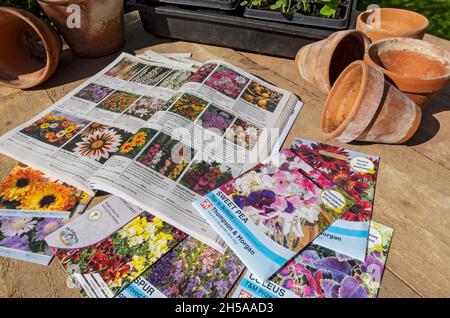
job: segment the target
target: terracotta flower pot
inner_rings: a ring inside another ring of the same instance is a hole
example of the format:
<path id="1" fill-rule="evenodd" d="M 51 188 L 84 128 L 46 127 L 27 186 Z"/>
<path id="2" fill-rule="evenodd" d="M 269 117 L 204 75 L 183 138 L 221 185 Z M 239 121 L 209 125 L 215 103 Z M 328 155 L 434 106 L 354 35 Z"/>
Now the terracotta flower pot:
<path id="1" fill-rule="evenodd" d="M 398 88 L 422 107 L 433 93 L 443 88 L 449 82 L 450 74 L 450 53 L 447 51 L 428 42 L 421 40 L 402 38 L 393 38 L 391 39 L 385 39 L 372 44 L 369 48 L 365 57 L 366 62 L 382 70 L 384 73 Z"/>
<path id="2" fill-rule="evenodd" d="M 24 89 L 36 86 L 44 82 L 53 74 L 57 67 L 62 46 L 61 39 L 54 29 L 37 17 L 23 10 L 6 7 L 0 7 L 0 47 L 0 84 L 11 87 Z"/>
<path id="3" fill-rule="evenodd" d="M 412 137 L 418 128 L 421 120 L 421 109 L 412 101 L 385 79 L 382 71 L 361 61 L 355 61 L 344 70 L 335 83 L 324 106 L 322 114 L 322 129 L 326 136 L 344 142 L 349 142 L 353 140 L 398 144 L 403 143 Z"/>
<path id="4" fill-rule="evenodd" d="M 361 31 L 353 30 L 335 32 L 326 39 L 304 46 L 298 53 L 296 59 L 296 64 L 302 77 L 307 81 L 319 88 L 323 93 L 329 93 L 331 87 L 340 74 L 348 65 L 354 61 L 363 59 L 366 48 L 370 43 L 368 39 Z"/>
<path id="5" fill-rule="evenodd" d="M 363 12 L 358 16 L 357 23 L 357 29 L 365 33 L 371 40 L 373 42 L 386 38 L 399 37 L 421 39 L 423 38 L 429 25 L 428 19 L 424 16 L 416 12 L 402 9 L 388 8 L 380 8 L 378 9 L 374 9 Z"/>
<path id="6" fill-rule="evenodd" d="M 55 24 L 57 28 L 76 55 L 90 58 L 104 56 L 116 52 L 123 46 L 124 40 L 124 9 L 122 0 L 38 0 L 39 4 L 45 12 L 52 20 Z M 79 20 L 76 14 L 79 13 Z"/>

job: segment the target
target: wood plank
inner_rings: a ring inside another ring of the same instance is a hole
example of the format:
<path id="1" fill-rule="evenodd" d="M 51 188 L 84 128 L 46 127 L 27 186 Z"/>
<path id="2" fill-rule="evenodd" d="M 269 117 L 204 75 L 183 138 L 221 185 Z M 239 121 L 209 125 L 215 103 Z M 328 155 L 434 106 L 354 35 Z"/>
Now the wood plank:
<path id="1" fill-rule="evenodd" d="M 412 289 L 399 278 L 388 269 L 386 269 L 383 275 L 381 287 L 378 296 L 380 298 L 422 298 L 417 292 Z"/>

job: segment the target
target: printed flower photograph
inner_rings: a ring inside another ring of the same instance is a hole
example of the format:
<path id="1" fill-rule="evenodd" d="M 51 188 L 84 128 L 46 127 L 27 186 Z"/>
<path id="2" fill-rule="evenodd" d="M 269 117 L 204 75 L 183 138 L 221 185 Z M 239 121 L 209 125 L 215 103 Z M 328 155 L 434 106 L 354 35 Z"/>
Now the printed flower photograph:
<path id="1" fill-rule="evenodd" d="M 39 211 L 53 211 L 51 212 L 63 211 L 72 212 L 76 207 L 79 201 L 82 192 L 73 187 L 64 184 L 45 175 L 40 171 L 24 165 L 17 164 L 5 178 L 0 182 L 0 209 L 28 210 Z"/>
<path id="2" fill-rule="evenodd" d="M 239 172 L 224 164 L 213 161 L 209 162 L 205 161 L 194 161 L 180 181 L 180 184 L 200 195 L 203 196 L 233 179 Z"/>
<path id="3" fill-rule="evenodd" d="M 192 94 L 184 93 L 180 97 L 171 107 L 169 110 L 171 112 L 179 115 L 192 121 L 194 121 L 203 111 L 206 107 L 208 103 L 207 101 L 200 98 Z"/>
<path id="4" fill-rule="evenodd" d="M 197 121 L 197 124 L 203 128 L 213 132 L 221 136 L 223 136 L 228 128 L 231 124 L 234 119 L 234 116 L 227 112 L 222 110 L 216 106 L 210 105 Z"/>
<path id="5" fill-rule="evenodd" d="M 51 218 L 29 217 L 4 217 L 0 216 L 0 247 L 23 251 L 24 252 L 36 253 L 50 256 L 52 254 L 49 247 L 44 241 L 45 237 L 49 235 L 59 228 L 64 225 L 62 218 Z"/>
<path id="6" fill-rule="evenodd" d="M 295 144 L 292 146 L 292 150 L 306 162 L 313 167 L 317 169 L 332 182 L 344 190 L 356 199 L 357 203 L 348 210 L 342 218 L 348 221 L 367 221 L 371 219 L 372 207 L 374 197 L 376 177 L 376 170 L 378 169 L 379 159 L 368 157 L 369 160 L 373 162 L 375 169 L 370 173 L 361 173 L 351 168 L 350 162 L 352 158 L 351 152 L 347 149 L 320 143 L 297 140 Z M 360 156 L 363 154 L 356 154 Z"/>
<path id="7" fill-rule="evenodd" d="M 141 72 L 132 79 L 131 82 L 134 82 L 150 86 L 154 86 L 155 85 L 163 79 L 172 71 L 171 69 L 159 66 L 148 66 Z"/>
<path id="8" fill-rule="evenodd" d="M 204 84 L 229 97 L 233 99 L 237 99 L 247 85 L 250 80 L 229 68 L 225 66 L 221 65 L 207 78 Z"/>
<path id="9" fill-rule="evenodd" d="M 159 133 L 155 139 L 151 142 L 136 160 L 138 162 L 173 180 L 177 180 L 195 155 L 195 150 L 181 142 L 163 133 Z"/>
<path id="10" fill-rule="evenodd" d="M 52 111 L 29 126 L 21 130 L 21 133 L 53 146 L 60 147 L 71 139 L 85 127 L 89 124 L 89 121 L 56 111 Z"/>
<path id="11" fill-rule="evenodd" d="M 192 237 L 188 237 L 179 244 L 148 269 L 142 276 L 167 297 L 172 298 L 224 298 L 232 288 L 245 268 L 238 258 L 236 258 L 229 248 L 223 255 Z"/>
<path id="12" fill-rule="evenodd" d="M 105 76 L 117 78 L 124 80 L 129 80 L 143 69 L 146 65 L 144 64 L 135 62 L 127 58 L 124 58 L 104 74 Z"/>
<path id="13" fill-rule="evenodd" d="M 264 86 L 257 82 L 252 81 L 247 88 L 241 97 L 241 98 L 250 103 L 270 112 L 274 112 L 280 101 L 283 96 L 281 93 L 272 90 Z"/>
<path id="14" fill-rule="evenodd" d="M 123 130 L 98 123 L 93 123 L 89 126 L 67 144 L 63 148 L 63 149 L 71 152 L 81 157 L 90 158 L 102 163 L 106 162 L 106 161 L 119 150 L 123 142 L 129 138 L 131 134 Z"/>
<path id="15" fill-rule="evenodd" d="M 188 80 L 193 73 L 192 71 L 182 70 L 178 71 L 174 71 L 161 82 L 157 86 L 177 91 L 180 89 L 183 84 Z"/>
<path id="16" fill-rule="evenodd" d="M 99 103 L 111 93 L 115 90 L 114 89 L 106 87 L 96 84 L 91 83 L 73 96 L 95 103 Z"/>
<path id="17" fill-rule="evenodd" d="M 248 150 L 252 150 L 258 141 L 261 131 L 261 129 L 255 125 L 245 121 L 239 118 L 236 119 L 236 120 L 228 131 L 225 138 L 236 145 Z"/>
<path id="18" fill-rule="evenodd" d="M 364 262 L 349 257 L 317 245 L 311 244 L 302 251 L 297 257 L 282 268 L 273 279 L 274 282 L 291 291 L 300 297 L 311 298 L 376 298 L 379 290 L 387 256 L 392 236 L 392 230 L 376 224 L 372 223 L 382 233 L 382 241 L 378 244 L 368 249 L 368 253 Z"/>
<path id="19" fill-rule="evenodd" d="M 259 164 L 253 169 L 224 185 L 220 189 L 228 195 L 241 210 L 252 220 L 254 224 L 262 230 L 265 235 L 280 245 L 293 251 L 298 252 L 317 236 L 353 204 L 354 200 L 343 191 L 336 188 L 332 188 L 344 198 L 343 206 L 336 208 L 327 207 L 321 199 L 323 190 L 303 173 L 304 162 L 290 150 L 284 149 L 280 154 L 278 163 Z"/>
<path id="20" fill-rule="evenodd" d="M 203 83 L 203 82 L 211 73 L 217 66 L 217 64 L 215 63 L 207 63 L 209 64 L 205 64 L 196 72 L 189 78 L 188 82 Z"/>
<path id="21" fill-rule="evenodd" d="M 144 96 L 135 103 L 125 111 L 124 115 L 128 115 L 146 121 L 152 117 L 155 113 L 162 110 L 165 105 L 166 101 L 156 98 L 152 97 Z"/>
<path id="22" fill-rule="evenodd" d="M 116 113 L 122 113 L 142 96 L 134 94 L 124 92 L 120 91 L 115 91 L 99 104 L 95 107 L 105 110 Z"/>
<path id="23" fill-rule="evenodd" d="M 157 131 L 149 128 L 142 128 L 135 134 L 130 137 L 126 142 L 121 145 L 117 154 L 126 157 L 130 159 L 134 159 L 147 144 L 152 138 L 156 135 Z"/>
<path id="24" fill-rule="evenodd" d="M 160 219 L 147 213 L 143 213 L 118 231 L 103 241 L 87 248 L 68 250 L 60 250 L 55 254 L 65 270 L 71 269 L 75 266 L 79 274 L 91 274 L 95 273 L 99 274 L 105 283 L 115 295 L 122 287 L 133 280 L 137 277 L 181 240 L 185 238 L 185 234 L 177 229 L 164 222 Z"/>

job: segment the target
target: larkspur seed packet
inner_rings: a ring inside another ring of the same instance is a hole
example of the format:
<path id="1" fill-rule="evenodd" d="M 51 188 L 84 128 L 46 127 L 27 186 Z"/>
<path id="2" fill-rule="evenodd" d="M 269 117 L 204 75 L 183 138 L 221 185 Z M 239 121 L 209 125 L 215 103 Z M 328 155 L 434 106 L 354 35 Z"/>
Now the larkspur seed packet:
<path id="1" fill-rule="evenodd" d="M 356 203 L 345 212 L 339 220 L 334 221 L 332 225 L 321 234 L 316 241 L 319 245 L 363 261 L 366 256 L 368 238 L 378 170 L 380 158 L 372 155 L 353 151 L 343 148 L 322 143 L 301 139 L 295 139 L 290 149 L 315 170 L 318 171 L 330 181 L 344 190 L 355 199 Z"/>
<path id="2" fill-rule="evenodd" d="M 354 198 L 335 185 L 318 171 L 313 169 L 292 151 L 284 148 L 277 157 L 272 157 L 270 161 L 259 165 L 217 189 L 200 198 L 193 203 L 196 208 L 207 220 L 227 244 L 255 276 L 262 281 L 266 280 L 285 264 L 336 220 L 340 218 L 355 202 Z"/>
<path id="3" fill-rule="evenodd" d="M 228 249 L 223 255 L 212 248 L 191 237 L 187 237 L 129 285 L 116 297 L 121 298 L 224 298 L 229 292 L 235 284 L 243 272 L 245 268 L 241 261 Z"/>
<path id="4" fill-rule="evenodd" d="M 122 288 L 136 278 L 186 236 L 183 232 L 164 222 L 160 219 L 117 197 L 112 196 L 84 213 L 84 215 L 56 231 L 45 240 L 52 247 L 56 257 L 68 275 L 71 286 L 77 289 L 83 297 L 96 298 L 112 298 L 118 294 Z"/>
<path id="5" fill-rule="evenodd" d="M 232 296 L 234 298 L 360 298 L 377 298 L 393 234 L 393 229 L 372 220 L 366 259 L 362 261 L 352 258 L 323 247 L 317 244 L 317 239 L 310 244 L 293 260 L 280 270 L 271 281 L 260 281 L 252 274 L 248 272 L 243 276 Z"/>
<path id="6" fill-rule="evenodd" d="M 75 188 L 50 177 L 38 170 L 18 163 L 0 183 L 0 256 L 26 261 L 47 266 L 53 257 L 51 250 L 44 240 L 49 235 L 73 218 L 77 217 L 83 212 L 90 200 L 90 196 Z"/>

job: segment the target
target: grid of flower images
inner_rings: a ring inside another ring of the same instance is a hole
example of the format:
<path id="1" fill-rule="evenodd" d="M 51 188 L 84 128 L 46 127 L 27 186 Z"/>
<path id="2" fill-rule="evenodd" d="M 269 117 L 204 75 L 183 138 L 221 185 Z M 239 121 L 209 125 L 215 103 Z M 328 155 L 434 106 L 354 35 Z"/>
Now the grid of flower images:
<path id="1" fill-rule="evenodd" d="M 68 250 L 60 250 L 55 254 L 66 271 L 72 270 L 76 266 L 78 274 L 87 274 L 98 273 L 113 293 L 117 293 L 126 284 L 132 281 L 169 250 L 185 237 L 184 233 L 164 222 L 160 219 L 145 212 L 105 240 L 87 248 Z"/>
<path id="2" fill-rule="evenodd" d="M 369 173 L 362 173 L 351 169 L 350 161 L 352 157 L 364 155 L 360 154 L 356 154 L 344 148 L 329 145 L 321 143 L 297 140 L 292 147 L 293 151 L 309 164 L 321 172 L 332 182 L 354 197 L 357 201 L 343 216 L 342 218 L 349 221 L 367 221 L 371 219 L 372 207 L 374 196 L 378 165 L 380 159 L 368 157 L 370 161 L 374 164 L 374 170 Z"/>
<path id="3" fill-rule="evenodd" d="M 323 298 L 375 298 L 378 294 L 387 256 L 393 233 L 391 229 L 383 226 L 373 221 L 371 225 L 381 234 L 382 240 L 374 246 L 368 249 L 368 253 L 365 261 L 359 261 L 325 248 L 318 245 L 311 244 L 300 253 L 297 257 L 282 268 L 272 281 L 293 292 L 300 297 Z"/>
<path id="4" fill-rule="evenodd" d="M 159 133 L 146 147 L 145 149 L 136 160 L 138 162 L 173 180 L 177 180 L 195 155 L 195 150 L 177 140 L 170 137 L 170 136 L 163 133 Z"/>
<path id="5" fill-rule="evenodd" d="M 115 113 L 121 113 L 128 109 L 131 105 L 137 101 L 141 96 L 134 94 L 121 91 L 115 91 L 99 104 L 95 107 Z"/>
<path id="6" fill-rule="evenodd" d="M 204 84 L 231 98 L 236 99 L 240 96 L 242 92 L 245 88 L 250 80 L 242 75 L 231 69 L 223 65 L 219 65 L 214 71 L 207 79 Z"/>
<path id="7" fill-rule="evenodd" d="M 110 94 L 114 91 L 112 88 L 105 87 L 101 85 L 91 83 L 81 90 L 76 94 L 74 96 L 94 103 L 98 103 L 100 102 Z"/>
<path id="8" fill-rule="evenodd" d="M 118 62 L 118 63 L 105 73 L 105 76 L 117 78 L 124 80 L 129 80 L 143 69 L 146 65 L 144 64 L 135 62 L 127 58 L 125 58 Z"/>
<path id="9" fill-rule="evenodd" d="M 148 281 L 167 297 L 172 298 L 224 298 L 236 282 L 245 268 L 238 258 L 235 257 L 229 249 L 223 255 L 202 243 L 190 237 L 188 237 L 159 260 L 142 275 Z"/>
<path id="10" fill-rule="evenodd" d="M 303 174 L 304 162 L 290 150 L 284 148 L 280 155 L 278 164 L 260 164 L 250 171 L 222 186 L 221 190 L 231 198 L 267 236 L 277 243 L 293 251 L 298 252 L 334 221 L 354 203 L 354 199 L 343 191 L 337 188 L 332 189 L 338 192 L 345 198 L 345 203 L 341 208 L 331 209 L 325 206 L 321 199 L 322 189 L 311 180 Z"/>
<path id="11" fill-rule="evenodd" d="M 89 124 L 89 121 L 82 119 L 57 111 L 52 111 L 29 126 L 21 130 L 21 133 L 53 146 L 60 147 L 72 138 L 85 127 Z"/>
<path id="12" fill-rule="evenodd" d="M 79 134 L 62 148 L 85 158 L 90 158 L 102 163 L 103 163 L 119 150 L 123 142 L 124 142 L 129 138 L 131 134 L 123 130 L 94 122 L 87 127 Z"/>
<path id="13" fill-rule="evenodd" d="M 241 98 L 242 98 L 248 102 L 270 112 L 274 112 L 280 101 L 283 96 L 281 93 L 272 90 L 259 83 L 252 81 L 247 88 L 243 94 Z"/>

